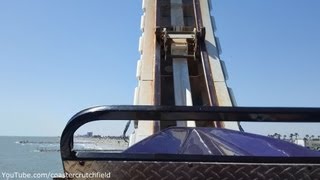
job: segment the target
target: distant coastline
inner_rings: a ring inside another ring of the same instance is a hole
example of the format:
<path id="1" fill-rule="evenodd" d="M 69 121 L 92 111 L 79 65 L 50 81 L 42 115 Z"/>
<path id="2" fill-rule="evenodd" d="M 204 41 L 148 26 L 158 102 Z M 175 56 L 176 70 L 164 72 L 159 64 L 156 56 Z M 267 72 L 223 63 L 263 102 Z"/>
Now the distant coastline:
<path id="1" fill-rule="evenodd" d="M 90 137 L 84 136 L 74 136 L 74 148 L 75 150 L 84 151 L 105 151 L 120 152 L 127 148 L 128 146 L 128 137 L 124 138 L 120 136 L 94 136 Z M 19 139 L 16 143 L 17 144 L 33 146 L 34 148 L 34 152 L 60 152 L 60 138 L 58 137 L 15 137 Z"/>

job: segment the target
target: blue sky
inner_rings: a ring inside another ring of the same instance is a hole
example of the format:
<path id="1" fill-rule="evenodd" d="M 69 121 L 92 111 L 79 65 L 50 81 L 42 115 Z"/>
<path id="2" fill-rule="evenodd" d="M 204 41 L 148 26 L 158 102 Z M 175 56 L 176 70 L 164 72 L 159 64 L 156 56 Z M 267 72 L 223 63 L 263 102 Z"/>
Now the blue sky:
<path id="1" fill-rule="evenodd" d="M 69 118 L 77 112 L 90 106 L 112 104 L 132 104 L 134 89 L 137 84 L 135 77 L 136 63 L 140 56 L 138 52 L 138 41 L 140 33 L 141 0 L 121 1 L 109 1 L 97 0 L 93 1 L 75 0 L 64 1 L 60 0 L 50 1 L 30 0 L 26 1 L 10 0 L 0 0 L 0 135 L 59 135 Z M 318 19 L 320 15 L 320 2 L 316 0 L 303 1 L 295 0 L 271 0 L 265 1 L 243 0 L 225 0 L 221 1 L 215 0 L 213 4 L 213 13 L 217 26 L 217 35 L 220 40 L 223 53 L 221 57 L 226 63 L 229 76 L 228 85 L 232 87 L 239 106 L 297 106 L 320 107 L 319 63 L 320 41 L 320 24 Z M 306 133 L 318 135 L 318 125 L 297 125 L 289 126 L 248 124 L 244 122 L 243 127 L 249 131 L 266 134 L 277 132 L 289 133 L 293 132 Z M 108 127 L 114 130 L 122 130 L 122 125 L 114 124 Z"/>

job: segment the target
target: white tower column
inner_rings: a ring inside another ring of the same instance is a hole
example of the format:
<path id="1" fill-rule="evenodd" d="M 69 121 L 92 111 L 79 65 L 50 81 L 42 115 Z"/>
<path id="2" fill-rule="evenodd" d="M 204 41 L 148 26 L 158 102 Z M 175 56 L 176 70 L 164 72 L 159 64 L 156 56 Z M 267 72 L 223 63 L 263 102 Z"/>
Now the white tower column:
<path id="1" fill-rule="evenodd" d="M 186 58 L 173 58 L 172 61 L 173 65 L 174 87 L 175 105 L 180 106 L 193 106 L 192 98 L 190 82 L 189 78 L 188 63 Z M 182 0 L 171 0 L 171 25 L 177 29 L 175 30 L 180 30 L 179 26 L 183 28 L 184 24 L 183 5 Z M 187 55 L 187 42 L 183 42 L 174 42 L 171 48 L 171 54 Z M 177 121 L 177 126 L 188 127 L 195 127 L 195 121 Z"/>

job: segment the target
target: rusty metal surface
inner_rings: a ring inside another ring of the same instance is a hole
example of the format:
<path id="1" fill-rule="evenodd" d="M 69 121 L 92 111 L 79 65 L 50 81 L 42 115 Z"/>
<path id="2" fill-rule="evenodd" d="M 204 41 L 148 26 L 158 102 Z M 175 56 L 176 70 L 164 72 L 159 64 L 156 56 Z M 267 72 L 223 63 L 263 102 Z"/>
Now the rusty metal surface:
<path id="1" fill-rule="evenodd" d="M 157 180 L 162 179 L 182 179 L 180 180 L 189 179 L 210 179 L 215 180 L 219 179 L 228 180 L 247 180 L 251 179 L 262 180 L 266 179 L 271 180 L 271 179 L 280 180 L 284 179 L 301 180 L 316 180 L 320 179 L 320 164 L 279 164 L 245 163 L 203 163 L 199 162 L 195 163 L 171 162 L 148 162 L 108 161 L 64 161 L 64 166 L 67 173 L 109 173 L 110 175 L 109 179 L 127 179 L 125 180 L 134 179 L 153 179 Z"/>

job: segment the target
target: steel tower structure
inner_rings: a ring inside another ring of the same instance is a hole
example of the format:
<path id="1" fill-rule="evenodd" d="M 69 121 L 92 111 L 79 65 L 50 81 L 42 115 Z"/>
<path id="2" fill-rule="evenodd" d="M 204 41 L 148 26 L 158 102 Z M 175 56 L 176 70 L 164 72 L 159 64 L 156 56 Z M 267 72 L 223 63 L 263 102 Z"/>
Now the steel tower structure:
<path id="1" fill-rule="evenodd" d="M 224 63 L 219 56 L 221 52 L 218 39 L 214 34 L 215 27 L 213 18 L 210 13 L 212 9 L 210 0 L 142 0 L 142 6 L 143 14 L 141 18 L 141 28 L 142 34 L 139 41 L 139 49 L 141 57 L 137 64 L 137 73 L 138 85 L 135 90 L 134 105 L 141 105 L 212 106 L 231 106 L 235 105 L 231 90 L 226 83 L 227 76 Z M 210 122 L 195 122 L 191 120 L 187 120 L 184 122 L 167 122 L 147 121 L 135 122 L 135 131 L 131 138 L 132 144 L 160 130 L 170 126 L 189 126 L 222 127 L 230 129 L 239 130 L 238 122 L 216 122 L 213 120 Z"/>

